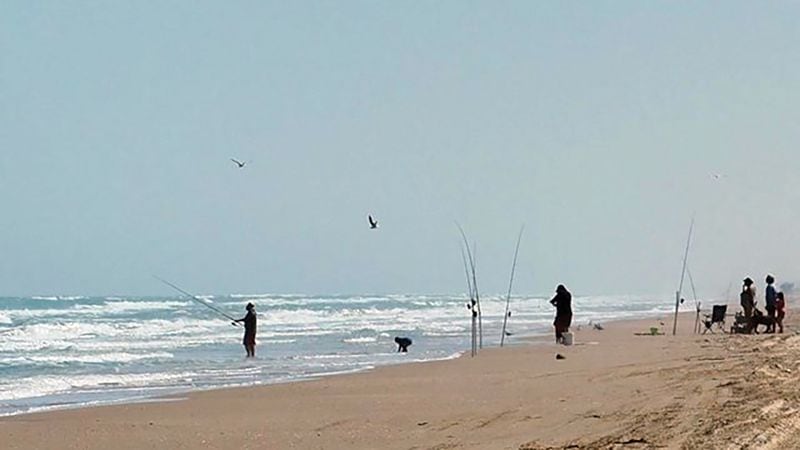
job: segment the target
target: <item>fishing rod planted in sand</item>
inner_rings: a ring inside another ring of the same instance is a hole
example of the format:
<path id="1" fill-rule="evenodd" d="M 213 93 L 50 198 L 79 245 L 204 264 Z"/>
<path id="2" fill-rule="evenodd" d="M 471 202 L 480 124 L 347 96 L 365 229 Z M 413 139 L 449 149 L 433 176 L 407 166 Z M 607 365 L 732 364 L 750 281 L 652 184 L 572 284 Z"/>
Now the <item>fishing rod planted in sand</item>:
<path id="1" fill-rule="evenodd" d="M 695 216 L 693 215 L 689 229 L 686 244 L 679 286 L 676 292 L 676 300 L 672 335 L 676 335 L 679 308 L 681 301 L 681 295 L 682 291 L 687 268 L 688 257 L 689 253 L 695 220 Z"/>
<path id="2" fill-rule="evenodd" d="M 474 299 L 477 310 L 478 334 L 479 348 L 482 348 L 482 315 L 476 276 L 475 261 L 472 250 L 470 248 L 466 234 L 460 224 L 456 221 L 456 226 L 457 226 L 463 239 L 464 245 L 465 245 L 470 264 L 472 279 L 472 288 L 474 295 Z"/>
<path id="3" fill-rule="evenodd" d="M 232 321 L 235 326 L 239 326 L 237 320 L 223 311 L 211 305 L 200 299 L 194 295 L 182 289 L 174 284 L 155 275 L 152 276 L 161 282 L 193 300 L 202 305 L 216 312 L 222 316 Z"/>
<path id="4" fill-rule="evenodd" d="M 475 308 L 476 304 L 475 298 L 466 257 L 463 245 L 460 246 L 461 254 L 465 272 L 468 289 L 469 302 L 466 309 L 470 310 L 471 322 L 471 357 L 475 357 L 477 352 L 477 343 L 476 324 L 477 312 Z"/>
<path id="5" fill-rule="evenodd" d="M 687 264 L 687 274 L 689 278 L 690 284 L 692 291 L 696 309 L 696 318 L 694 330 L 695 333 L 700 333 L 700 319 L 701 303 L 697 295 L 693 278 L 692 273 L 690 269 Z"/>
<path id="6" fill-rule="evenodd" d="M 524 230 L 524 225 L 522 225 L 519 232 L 512 264 L 511 272 L 508 291 L 505 311 L 500 344 L 501 348 L 504 344 L 504 340 L 506 333 L 507 322 L 510 315 L 510 300 L 514 277 L 518 254 L 519 249 L 521 240 Z"/>

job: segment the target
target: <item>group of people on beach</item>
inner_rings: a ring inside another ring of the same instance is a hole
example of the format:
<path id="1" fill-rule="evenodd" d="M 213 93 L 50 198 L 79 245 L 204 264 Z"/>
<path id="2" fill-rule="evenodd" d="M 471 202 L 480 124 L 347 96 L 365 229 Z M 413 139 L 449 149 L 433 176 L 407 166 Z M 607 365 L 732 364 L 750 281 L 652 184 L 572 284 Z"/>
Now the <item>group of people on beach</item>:
<path id="1" fill-rule="evenodd" d="M 556 295 L 549 301 L 556 309 L 556 316 L 554 322 L 556 341 L 558 343 L 564 343 L 564 333 L 568 332 L 572 322 L 571 294 L 564 285 L 558 285 L 556 289 Z M 255 343 L 257 320 L 254 303 L 248 303 L 246 306 L 246 313 L 245 317 L 233 321 L 234 326 L 240 323 L 244 323 L 244 335 L 243 342 L 248 358 L 255 357 Z M 398 346 L 398 352 L 407 352 L 407 349 L 412 343 L 411 339 L 403 337 L 398 337 L 394 339 Z"/>
<path id="2" fill-rule="evenodd" d="M 758 325 L 766 325 L 766 333 L 783 333 L 784 329 L 783 323 L 786 313 L 786 301 L 784 292 L 778 291 L 775 286 L 775 277 L 769 273 L 765 279 L 766 286 L 764 298 L 766 315 L 758 309 L 755 282 L 749 277 L 744 278 L 740 300 L 743 311 L 742 315 L 745 323 L 744 332 L 749 333 L 757 332 Z M 565 344 L 565 334 L 569 332 L 572 320 L 571 294 L 564 285 L 558 285 L 555 296 L 549 302 L 557 309 L 554 323 L 556 343 Z"/>
<path id="3" fill-rule="evenodd" d="M 767 275 L 765 280 L 766 284 L 765 293 L 765 315 L 757 308 L 756 289 L 753 281 L 750 277 L 744 278 L 740 300 L 746 325 L 746 332 L 751 333 L 755 331 L 758 324 L 762 323 L 767 326 L 766 333 L 773 333 L 777 332 L 783 333 L 783 320 L 785 316 L 786 303 L 784 293 L 777 291 L 774 285 L 776 279 L 771 275 Z M 569 332 L 572 320 L 572 294 L 561 284 L 556 287 L 556 294 L 549 302 L 557 309 L 554 323 L 556 343 L 565 344 L 565 333 Z M 247 303 L 247 316 L 234 322 L 244 322 L 245 328 L 245 333 L 243 341 L 248 357 L 255 357 L 255 349 L 256 317 L 255 307 L 252 303 Z M 411 342 L 409 338 L 395 338 L 399 346 L 398 351 L 406 351 Z M 398 339 L 408 340 L 407 344 L 403 342 L 398 342 Z"/>
<path id="4" fill-rule="evenodd" d="M 772 275 L 768 274 L 765 279 L 766 284 L 765 293 L 765 304 L 766 316 L 757 308 L 756 289 L 754 282 L 750 277 L 746 277 L 743 281 L 742 291 L 740 294 L 740 303 L 742 307 L 746 326 L 745 333 L 757 332 L 756 328 L 760 324 L 766 325 L 766 333 L 776 333 L 776 325 L 779 333 L 783 333 L 783 320 L 785 316 L 785 311 L 786 305 L 784 293 L 777 291 L 774 285 L 775 279 Z"/>

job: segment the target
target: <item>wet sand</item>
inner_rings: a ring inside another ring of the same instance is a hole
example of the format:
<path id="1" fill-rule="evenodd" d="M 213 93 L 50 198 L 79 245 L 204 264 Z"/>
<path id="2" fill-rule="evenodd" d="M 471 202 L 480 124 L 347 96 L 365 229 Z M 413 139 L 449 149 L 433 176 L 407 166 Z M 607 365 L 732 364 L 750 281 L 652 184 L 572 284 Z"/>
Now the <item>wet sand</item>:
<path id="1" fill-rule="evenodd" d="M 604 330 L 576 329 L 576 346 L 565 347 L 546 342 L 484 350 L 475 358 L 391 366 L 368 372 L 287 384 L 191 393 L 178 401 L 98 407 L 15 416 L 0 419 L 0 438 L 3 448 L 24 449 L 357 449 L 482 449 L 751 448 L 800 449 L 800 356 L 800 338 L 789 325 L 786 335 L 693 335 L 694 314 L 682 316 L 678 336 L 642 336 L 652 327 L 662 328 L 658 319 L 608 323 Z M 556 352 L 567 359 L 556 360 Z"/>

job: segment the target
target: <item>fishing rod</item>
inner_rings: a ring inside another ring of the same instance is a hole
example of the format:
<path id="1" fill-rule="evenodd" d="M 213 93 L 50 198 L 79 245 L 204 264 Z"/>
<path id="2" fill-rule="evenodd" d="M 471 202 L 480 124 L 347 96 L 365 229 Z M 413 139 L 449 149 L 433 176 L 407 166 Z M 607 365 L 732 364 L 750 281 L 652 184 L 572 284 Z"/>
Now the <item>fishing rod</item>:
<path id="1" fill-rule="evenodd" d="M 519 232 L 514 255 L 511 272 L 508 291 L 501 337 L 500 346 L 502 347 L 504 344 L 504 339 L 506 335 L 506 329 L 508 318 L 510 314 L 510 299 L 514 277 L 518 254 L 519 249 L 521 240 L 524 230 L 524 223 Z"/>
<path id="2" fill-rule="evenodd" d="M 476 272 L 475 268 L 477 265 L 477 242 L 473 240 L 472 251 L 473 262 L 472 264 L 473 286 L 475 297 L 476 306 L 478 315 L 478 345 L 479 349 L 482 349 L 483 345 L 482 318 L 482 313 L 478 290 L 477 285 Z"/>
<path id="3" fill-rule="evenodd" d="M 689 252 L 695 219 L 694 215 L 693 215 L 689 229 L 685 250 L 683 261 L 683 264 L 680 281 L 678 290 L 676 292 L 676 298 L 675 311 L 673 323 L 673 335 L 676 334 L 678 314 L 681 297 L 682 290 L 687 267 L 688 256 Z"/>
<path id="4" fill-rule="evenodd" d="M 478 317 L 479 348 L 482 348 L 482 316 L 476 277 L 475 260 L 469 245 L 468 240 L 464 231 L 460 224 L 456 221 L 456 226 L 457 226 L 463 239 L 469 259 L 472 276 L 472 286 L 474 294 L 474 298 L 477 309 Z"/>
<path id="5" fill-rule="evenodd" d="M 700 333 L 700 324 L 699 319 L 701 308 L 700 302 L 697 296 L 695 286 L 693 279 L 692 273 L 689 267 L 687 265 L 687 275 L 688 275 L 696 307 L 696 316 L 695 329 L 695 333 Z"/>
<path id="6" fill-rule="evenodd" d="M 475 300 L 466 257 L 463 245 L 459 244 L 467 283 L 468 287 L 469 303 L 467 304 L 467 308 L 470 312 L 471 322 L 471 357 L 475 357 L 477 350 L 476 319 L 477 313 L 475 309 Z"/>
<path id="7" fill-rule="evenodd" d="M 213 306 L 200 299 L 194 295 L 182 289 L 174 284 L 155 275 L 153 277 L 170 287 L 188 297 L 192 299 L 198 303 L 216 312 L 226 318 L 232 321 L 234 325 L 239 326 L 237 320 L 220 309 Z"/>
<path id="8" fill-rule="evenodd" d="M 470 277 L 469 269 L 467 263 L 466 257 L 463 246 L 460 246 L 461 254 L 465 272 L 468 288 L 468 292 L 470 299 L 474 299 L 473 290 Z"/>

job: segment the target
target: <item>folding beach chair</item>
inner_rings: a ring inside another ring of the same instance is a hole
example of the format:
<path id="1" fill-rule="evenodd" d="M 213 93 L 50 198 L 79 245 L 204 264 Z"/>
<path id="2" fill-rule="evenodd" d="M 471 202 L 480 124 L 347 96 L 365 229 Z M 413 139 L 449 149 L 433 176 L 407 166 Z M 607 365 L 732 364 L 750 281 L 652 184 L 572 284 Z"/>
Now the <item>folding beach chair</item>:
<path id="1" fill-rule="evenodd" d="M 706 314 L 703 322 L 705 326 L 703 333 L 704 334 L 709 331 L 714 333 L 713 327 L 716 325 L 717 328 L 724 333 L 725 319 L 726 314 L 727 310 L 727 305 L 713 305 L 711 315 Z"/>

